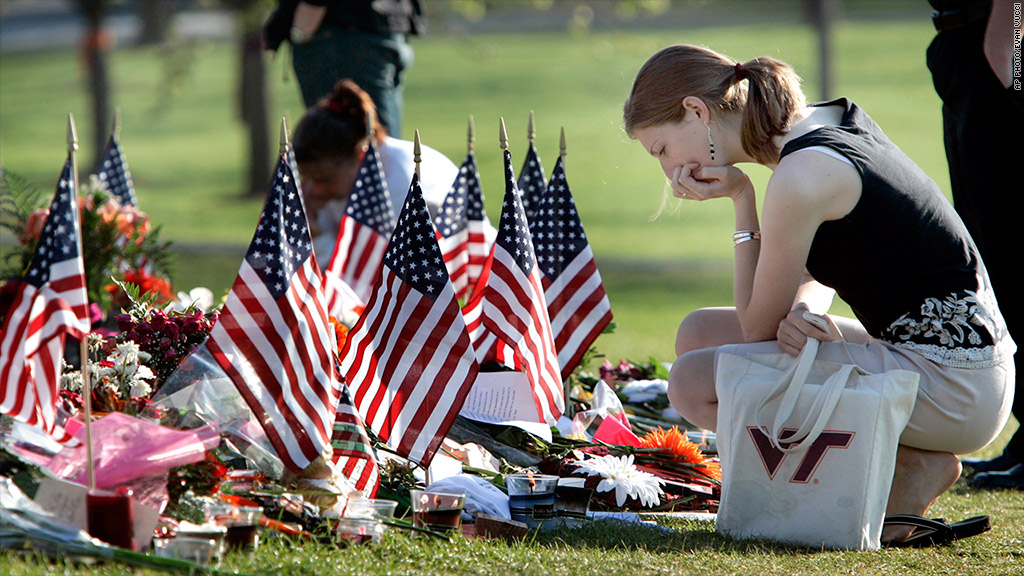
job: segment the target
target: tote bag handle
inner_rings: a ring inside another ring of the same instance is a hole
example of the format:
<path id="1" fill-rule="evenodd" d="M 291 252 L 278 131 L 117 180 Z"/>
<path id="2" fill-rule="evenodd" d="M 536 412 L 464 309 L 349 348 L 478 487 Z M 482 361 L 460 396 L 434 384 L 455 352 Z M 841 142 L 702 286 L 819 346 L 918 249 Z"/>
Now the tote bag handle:
<path id="1" fill-rule="evenodd" d="M 783 438 L 783 426 L 792 416 L 801 393 L 804 388 L 819 347 L 819 340 L 809 338 L 793 367 L 779 375 L 777 387 L 770 393 L 764 396 L 756 409 L 756 424 L 767 431 L 769 438 L 778 449 L 785 453 L 792 453 L 804 450 L 816 440 L 831 417 L 848 382 L 856 367 L 852 365 L 843 365 L 822 384 L 821 390 L 796 432 Z M 781 402 L 770 429 L 760 423 L 761 410 L 780 392 L 784 392 Z"/>

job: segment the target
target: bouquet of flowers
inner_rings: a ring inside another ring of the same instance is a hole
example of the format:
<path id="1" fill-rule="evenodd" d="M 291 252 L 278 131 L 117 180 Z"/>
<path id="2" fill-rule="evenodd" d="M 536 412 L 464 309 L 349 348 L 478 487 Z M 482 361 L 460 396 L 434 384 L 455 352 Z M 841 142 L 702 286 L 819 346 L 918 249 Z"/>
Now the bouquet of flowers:
<path id="1" fill-rule="evenodd" d="M 150 409 L 150 399 L 160 386 L 177 368 L 182 359 L 207 338 L 219 314 L 215 312 L 209 315 L 196 305 L 189 305 L 181 309 L 175 309 L 170 305 L 155 309 L 154 303 L 162 297 L 159 293 L 150 292 L 140 295 L 140 286 L 114 281 L 122 291 L 122 299 L 127 303 L 126 312 L 116 317 L 120 333 L 108 336 L 94 331 L 89 337 L 88 347 L 90 356 L 87 368 L 90 379 L 93 408 L 101 412 L 121 411 L 133 415 L 145 415 Z M 66 365 L 62 375 L 61 396 L 72 410 L 81 408 L 82 372 Z"/>
<path id="2" fill-rule="evenodd" d="M 550 444 L 536 442 L 531 449 L 545 457 L 537 467 L 544 473 L 567 477 L 584 477 L 586 486 L 595 490 L 594 503 L 599 507 L 611 510 L 715 510 L 720 496 L 721 472 L 719 462 L 708 457 L 677 427 L 650 431 L 640 438 L 640 446 L 611 444 L 566 438 L 557 438 Z"/>
<path id="3" fill-rule="evenodd" d="M 155 304 L 161 297 L 159 293 L 147 292 L 140 296 L 141 289 L 138 285 L 116 282 L 121 288 L 128 305 L 123 313 L 115 318 L 120 333 L 116 341 L 123 343 L 130 342 L 136 345 L 140 352 L 148 356 L 147 361 L 155 376 L 153 392 L 175 371 L 182 360 L 207 338 L 219 315 L 219 310 L 208 314 L 192 302 L 180 310 L 168 305 L 156 309 Z"/>
<path id="4" fill-rule="evenodd" d="M 94 182 L 80 187 L 79 205 L 82 228 L 82 248 L 89 301 L 98 306 L 102 318 L 108 310 L 116 310 L 114 299 L 119 289 L 113 280 L 127 280 L 170 298 L 168 277 L 171 271 L 170 243 L 159 241 L 159 227 L 152 227 L 149 216 L 134 206 L 122 205 L 113 197 L 105 192 L 103 185 L 93 178 Z M 47 198 L 18 176 L 3 170 L 0 179 L 0 225 L 9 230 L 18 240 L 18 245 L 7 253 L 0 267 L 0 281 L 21 278 L 31 263 L 43 226 L 48 215 Z"/>

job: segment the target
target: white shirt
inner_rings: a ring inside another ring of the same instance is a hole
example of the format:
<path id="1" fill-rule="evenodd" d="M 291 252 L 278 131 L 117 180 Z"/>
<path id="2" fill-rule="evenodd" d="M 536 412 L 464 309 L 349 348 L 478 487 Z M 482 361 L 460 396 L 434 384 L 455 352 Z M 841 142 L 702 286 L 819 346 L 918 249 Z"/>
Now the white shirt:
<path id="1" fill-rule="evenodd" d="M 396 219 L 402 209 L 415 169 L 414 142 L 387 137 L 377 150 Z M 421 155 L 420 170 L 423 195 L 432 219 L 440 208 L 459 173 L 459 168 L 448 158 L 437 150 L 421 144 Z M 329 202 L 318 211 L 317 219 L 322 233 L 313 239 L 314 252 L 321 267 L 326 267 L 333 252 L 342 217 L 345 212 L 347 201 L 335 200 Z"/>

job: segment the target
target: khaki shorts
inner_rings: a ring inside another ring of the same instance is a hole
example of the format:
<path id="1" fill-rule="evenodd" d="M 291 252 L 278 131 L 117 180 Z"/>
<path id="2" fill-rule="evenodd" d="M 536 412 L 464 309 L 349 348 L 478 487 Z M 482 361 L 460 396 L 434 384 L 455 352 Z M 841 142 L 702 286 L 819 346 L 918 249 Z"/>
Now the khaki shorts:
<path id="1" fill-rule="evenodd" d="M 953 368 L 936 363 L 910 350 L 905 350 L 882 341 L 873 340 L 865 344 L 854 344 L 846 342 L 822 342 L 816 359 L 841 364 L 855 364 L 871 374 L 894 369 L 910 370 L 921 374 L 916 404 L 909 423 L 900 440 L 901 444 L 924 450 L 967 454 L 983 448 L 998 436 L 1008 419 L 1013 401 L 1015 376 L 1012 356 L 995 367 L 979 369 Z M 778 343 L 772 342 L 720 346 L 715 354 L 723 352 L 744 356 L 748 354 L 781 353 Z"/>

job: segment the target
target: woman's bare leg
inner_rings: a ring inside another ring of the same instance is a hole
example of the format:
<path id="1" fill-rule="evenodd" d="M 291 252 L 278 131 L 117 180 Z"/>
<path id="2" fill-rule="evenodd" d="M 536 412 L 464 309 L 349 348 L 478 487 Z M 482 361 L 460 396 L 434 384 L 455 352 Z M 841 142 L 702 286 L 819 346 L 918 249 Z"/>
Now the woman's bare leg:
<path id="1" fill-rule="evenodd" d="M 677 358 L 670 372 L 668 394 L 670 402 L 686 421 L 705 429 L 715 430 L 717 422 L 717 400 L 714 377 L 714 360 L 715 350 L 718 346 L 743 342 L 742 331 L 735 308 L 706 308 L 697 310 L 687 316 L 681 324 L 677 333 L 676 346 Z"/>
<path id="2" fill-rule="evenodd" d="M 677 333 L 676 346 L 677 358 L 670 372 L 668 395 L 670 401 L 683 418 L 693 424 L 709 430 L 716 430 L 718 405 L 714 376 L 714 361 L 716 349 L 721 345 L 745 343 L 736 308 L 728 307 L 698 309 L 690 314 L 682 322 Z M 845 339 L 853 343 L 865 343 L 869 337 L 860 323 L 853 319 L 832 316 Z"/>
<path id="3" fill-rule="evenodd" d="M 895 473 L 886 511 L 886 515 L 905 514 L 924 516 L 930 506 L 957 481 L 960 475 L 962 467 L 958 458 L 953 453 L 928 451 L 900 445 L 897 454 Z M 881 538 L 882 543 L 904 540 L 912 533 L 912 527 L 900 525 L 884 527 Z"/>
<path id="4" fill-rule="evenodd" d="M 678 330 L 675 349 L 677 357 L 694 350 L 715 347 L 727 344 L 735 344 L 744 342 L 742 330 L 736 310 L 731 307 L 698 309 L 685 317 Z"/>

